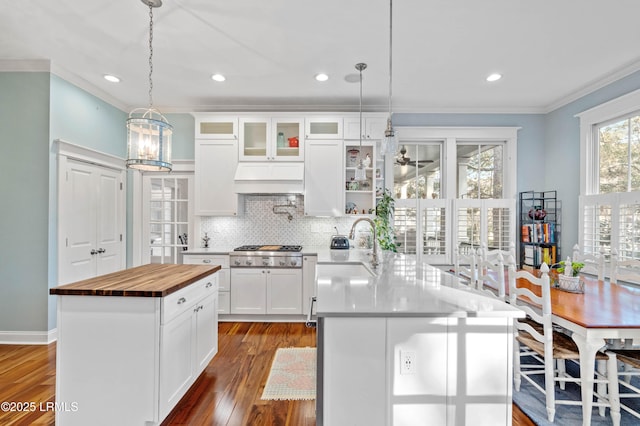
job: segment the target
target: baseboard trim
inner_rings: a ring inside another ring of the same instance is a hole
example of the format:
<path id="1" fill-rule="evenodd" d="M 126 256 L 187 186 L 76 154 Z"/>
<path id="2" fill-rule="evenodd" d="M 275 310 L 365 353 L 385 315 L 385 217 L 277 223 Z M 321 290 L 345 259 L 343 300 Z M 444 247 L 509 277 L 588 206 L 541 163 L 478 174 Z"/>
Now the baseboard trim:
<path id="1" fill-rule="evenodd" d="M 0 331 L 0 344 L 30 345 L 47 345 L 57 340 L 57 328 L 45 332 L 33 331 Z"/>

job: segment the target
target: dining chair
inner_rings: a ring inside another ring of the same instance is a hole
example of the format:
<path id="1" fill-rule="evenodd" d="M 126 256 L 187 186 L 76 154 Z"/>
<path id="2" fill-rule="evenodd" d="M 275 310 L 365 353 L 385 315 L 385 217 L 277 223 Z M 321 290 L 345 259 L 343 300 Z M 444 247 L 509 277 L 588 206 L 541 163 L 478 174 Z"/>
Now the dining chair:
<path id="1" fill-rule="evenodd" d="M 495 261 L 500 253 L 504 259 L 508 259 L 508 256 L 511 255 L 515 258 L 516 257 L 515 248 L 515 242 L 509 242 L 508 249 L 504 250 L 500 249 L 488 249 L 488 245 L 487 242 L 483 241 L 480 246 L 479 253 L 479 260 L 491 260 Z"/>
<path id="2" fill-rule="evenodd" d="M 640 260 L 636 259 L 629 259 L 621 260 L 616 249 L 613 249 L 611 253 L 611 266 L 610 281 L 614 284 L 621 281 L 640 284 Z"/>
<path id="3" fill-rule="evenodd" d="M 468 282 L 471 287 L 475 287 L 477 278 L 477 258 L 476 249 L 472 246 L 458 246 L 455 250 L 455 255 L 454 272 L 456 276 L 466 282 Z"/>
<path id="4" fill-rule="evenodd" d="M 598 254 L 584 253 L 581 252 L 578 244 L 575 244 L 573 248 L 572 258 L 574 262 L 581 262 L 585 265 L 582 269 L 582 272 L 596 276 L 597 276 L 599 281 L 604 281 L 605 273 L 605 252 L 603 247 L 601 247 Z"/>
<path id="5" fill-rule="evenodd" d="M 483 293 L 503 301 L 506 301 L 505 281 L 505 266 L 502 253 L 498 251 L 497 256 L 492 256 L 493 260 L 484 259 L 480 258 L 477 267 L 476 289 Z M 513 255 L 508 257 L 513 259 Z"/>
<path id="6" fill-rule="evenodd" d="M 553 330 L 551 307 L 551 292 L 548 266 L 544 262 L 540 268 L 541 276 L 538 277 L 526 270 L 517 271 L 511 262 L 509 268 L 509 302 L 526 313 L 526 318 L 522 320 L 515 320 L 514 363 L 514 384 L 516 391 L 520 390 L 521 382 L 523 378 L 544 395 L 548 421 L 553 422 L 557 405 L 581 405 L 580 401 L 557 399 L 555 393 L 556 381 L 563 390 L 565 382 L 572 382 L 582 386 L 582 379 L 568 375 L 564 368 L 564 360 L 578 362 L 580 353 L 577 346 L 570 336 Z M 617 385 L 617 366 L 614 358 L 599 352 L 596 356 L 596 361 L 606 361 L 606 377 L 597 372 L 594 384 L 605 384 L 609 388 Z M 593 406 L 600 407 L 609 406 L 614 426 L 619 425 L 620 417 L 619 400 L 615 400 L 615 393 L 612 397 L 599 386 L 595 393 L 597 400 Z M 545 378 L 540 384 L 533 378 L 542 374 Z M 523 364 L 521 358 L 526 358 Z M 534 293 L 533 288 L 537 289 Z"/>

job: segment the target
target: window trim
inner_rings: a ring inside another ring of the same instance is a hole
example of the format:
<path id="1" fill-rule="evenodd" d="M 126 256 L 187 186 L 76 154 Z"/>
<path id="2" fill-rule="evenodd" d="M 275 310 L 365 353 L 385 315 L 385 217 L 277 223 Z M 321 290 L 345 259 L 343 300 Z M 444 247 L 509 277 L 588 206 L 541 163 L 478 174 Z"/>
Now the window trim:
<path id="1" fill-rule="evenodd" d="M 598 176 L 599 170 L 594 161 L 598 154 L 598 139 L 596 135 L 597 127 L 617 118 L 622 118 L 639 110 L 640 102 L 640 89 L 639 89 L 584 111 L 575 115 L 580 121 L 580 195 L 592 195 L 598 193 Z"/>

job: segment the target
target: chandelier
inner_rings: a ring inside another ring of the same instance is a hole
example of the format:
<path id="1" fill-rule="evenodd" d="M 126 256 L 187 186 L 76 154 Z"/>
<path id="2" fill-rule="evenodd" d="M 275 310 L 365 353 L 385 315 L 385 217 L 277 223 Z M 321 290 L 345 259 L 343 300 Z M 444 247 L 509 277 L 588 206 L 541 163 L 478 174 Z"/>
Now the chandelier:
<path id="1" fill-rule="evenodd" d="M 171 160 L 171 141 L 173 128 L 159 111 L 153 108 L 153 97 L 152 93 L 153 85 L 152 75 L 153 71 L 153 8 L 162 6 L 162 0 L 140 0 L 149 7 L 149 15 L 150 19 L 149 30 L 149 108 L 137 108 L 131 111 L 127 120 L 127 154 L 126 167 L 146 171 L 171 171 L 172 167 Z"/>

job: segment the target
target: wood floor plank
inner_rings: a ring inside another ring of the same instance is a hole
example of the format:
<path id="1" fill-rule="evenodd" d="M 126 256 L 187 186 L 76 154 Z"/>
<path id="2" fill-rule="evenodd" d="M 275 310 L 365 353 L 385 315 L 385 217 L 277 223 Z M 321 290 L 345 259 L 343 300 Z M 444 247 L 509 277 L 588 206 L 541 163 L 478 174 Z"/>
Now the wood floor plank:
<path id="1" fill-rule="evenodd" d="M 266 401 L 260 399 L 276 350 L 281 347 L 315 347 L 315 330 L 306 328 L 303 323 L 238 323 L 224 322 L 219 324 L 219 352 L 162 425 L 261 426 L 315 426 L 315 401 Z M 37 402 L 38 410 L 32 412 L 10 413 L 0 411 L 0 425 L 54 425 L 54 411 L 39 410 L 40 404 L 53 403 L 55 391 L 55 343 L 46 346 L 24 345 L 0 345 L 0 401 L 16 401 Z M 533 426 L 533 422 L 514 404 L 513 409 L 513 426 Z"/>

